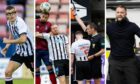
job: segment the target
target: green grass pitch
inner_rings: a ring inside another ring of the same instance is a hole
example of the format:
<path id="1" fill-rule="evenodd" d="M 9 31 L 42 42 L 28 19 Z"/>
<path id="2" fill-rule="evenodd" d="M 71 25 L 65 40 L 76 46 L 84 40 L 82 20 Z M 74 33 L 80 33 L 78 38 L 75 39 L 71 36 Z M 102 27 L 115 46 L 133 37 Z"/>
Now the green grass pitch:
<path id="1" fill-rule="evenodd" d="M 34 84 L 34 80 L 32 79 L 14 79 L 13 82 L 13 84 Z M 0 79 L 0 84 L 5 84 L 5 83 L 4 79 Z"/>

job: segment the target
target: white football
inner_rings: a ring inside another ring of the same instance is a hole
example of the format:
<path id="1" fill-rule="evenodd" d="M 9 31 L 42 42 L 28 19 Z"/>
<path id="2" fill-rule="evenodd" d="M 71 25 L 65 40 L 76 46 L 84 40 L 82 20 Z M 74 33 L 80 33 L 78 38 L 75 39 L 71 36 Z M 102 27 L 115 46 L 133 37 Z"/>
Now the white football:
<path id="1" fill-rule="evenodd" d="M 44 2 L 40 4 L 40 7 L 41 11 L 45 12 L 49 12 L 51 8 L 51 6 L 49 2 Z"/>

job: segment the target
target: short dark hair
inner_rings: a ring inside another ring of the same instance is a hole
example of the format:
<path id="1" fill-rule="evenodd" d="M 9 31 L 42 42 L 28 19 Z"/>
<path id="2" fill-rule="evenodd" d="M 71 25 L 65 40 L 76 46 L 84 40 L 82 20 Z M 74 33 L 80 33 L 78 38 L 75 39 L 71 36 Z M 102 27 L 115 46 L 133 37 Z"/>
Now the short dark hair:
<path id="1" fill-rule="evenodd" d="M 41 11 L 41 14 L 49 15 L 49 12 L 43 11 Z"/>
<path id="2" fill-rule="evenodd" d="M 116 8 L 116 9 L 119 8 L 124 8 L 126 12 L 127 10 L 127 9 L 124 5 L 120 4 L 122 5 L 118 5 Z"/>
<path id="3" fill-rule="evenodd" d="M 75 35 L 80 34 L 84 35 L 83 34 L 83 32 L 81 31 L 76 31 Z"/>
<path id="4" fill-rule="evenodd" d="M 10 10 L 15 9 L 15 7 L 10 5 L 6 7 L 6 10 Z"/>
<path id="5" fill-rule="evenodd" d="M 91 22 L 90 21 L 87 25 L 91 26 L 89 27 L 95 29 L 97 32 L 97 25 L 95 23 Z"/>

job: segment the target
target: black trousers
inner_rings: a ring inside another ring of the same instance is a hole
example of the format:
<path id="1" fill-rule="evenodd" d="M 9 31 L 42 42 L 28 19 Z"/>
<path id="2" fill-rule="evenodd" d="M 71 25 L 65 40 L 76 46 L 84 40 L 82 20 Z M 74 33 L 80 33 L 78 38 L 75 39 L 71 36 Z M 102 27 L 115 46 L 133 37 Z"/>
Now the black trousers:
<path id="1" fill-rule="evenodd" d="M 137 75 L 138 71 L 136 65 L 136 58 L 126 59 L 122 61 L 116 60 L 115 60 L 112 58 L 110 58 L 109 61 L 109 68 L 110 78 L 111 84 L 138 84 L 138 79 Z"/>

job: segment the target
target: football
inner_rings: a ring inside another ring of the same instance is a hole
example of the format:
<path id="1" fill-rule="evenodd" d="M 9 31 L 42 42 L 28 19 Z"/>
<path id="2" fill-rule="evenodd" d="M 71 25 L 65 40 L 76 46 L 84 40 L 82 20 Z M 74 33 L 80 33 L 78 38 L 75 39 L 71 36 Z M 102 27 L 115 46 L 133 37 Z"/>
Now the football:
<path id="1" fill-rule="evenodd" d="M 51 6 L 49 2 L 44 2 L 40 4 L 40 8 L 42 12 L 50 12 Z"/>

